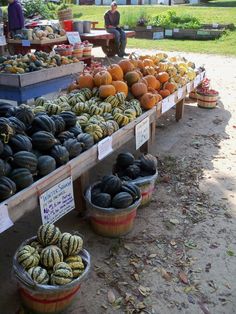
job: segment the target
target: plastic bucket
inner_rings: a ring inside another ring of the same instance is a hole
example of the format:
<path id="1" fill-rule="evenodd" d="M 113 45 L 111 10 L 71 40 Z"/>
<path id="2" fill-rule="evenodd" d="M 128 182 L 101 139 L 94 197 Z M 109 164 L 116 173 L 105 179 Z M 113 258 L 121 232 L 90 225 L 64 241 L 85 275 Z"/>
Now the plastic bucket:
<path id="1" fill-rule="evenodd" d="M 142 201 L 141 202 L 140 207 L 143 207 L 149 204 L 152 198 L 153 193 L 155 189 L 155 183 L 157 179 L 158 175 L 158 172 L 155 172 L 157 173 L 151 176 L 143 177 L 130 181 L 128 181 L 138 186 L 140 189 L 142 197 Z"/>
<path id="2" fill-rule="evenodd" d="M 97 234 L 108 237 L 118 237 L 126 234 L 132 230 L 134 221 L 136 214 L 137 209 L 141 202 L 141 198 L 134 203 L 130 207 L 122 209 L 108 208 L 102 208 L 95 205 L 91 203 L 91 189 L 99 183 L 95 183 L 87 189 L 85 195 L 86 205 L 89 212 L 89 216 L 92 228 Z"/>
<path id="3" fill-rule="evenodd" d="M 63 286 L 59 286 L 41 285 L 34 283 L 30 277 L 20 264 L 18 263 L 16 258 L 17 252 L 16 253 L 13 260 L 13 273 L 17 280 L 18 284 L 18 288 L 21 301 L 24 308 L 31 313 L 40 314 L 52 314 L 61 313 L 67 309 L 71 304 L 74 300 L 76 296 L 79 291 L 82 281 L 84 281 L 88 274 L 90 267 L 90 255 L 84 248 L 79 254 L 82 258 L 85 265 L 85 269 L 82 275 L 78 278 L 74 280 L 70 283 Z M 24 242 L 20 247 L 27 244 L 36 239 L 36 236 Z"/>
<path id="4" fill-rule="evenodd" d="M 63 28 L 64 30 L 69 32 L 72 31 L 73 31 L 73 20 L 64 20 L 62 24 L 63 24 Z"/>
<path id="5" fill-rule="evenodd" d="M 91 22 L 89 21 L 83 21 L 83 33 L 90 33 L 91 31 Z"/>

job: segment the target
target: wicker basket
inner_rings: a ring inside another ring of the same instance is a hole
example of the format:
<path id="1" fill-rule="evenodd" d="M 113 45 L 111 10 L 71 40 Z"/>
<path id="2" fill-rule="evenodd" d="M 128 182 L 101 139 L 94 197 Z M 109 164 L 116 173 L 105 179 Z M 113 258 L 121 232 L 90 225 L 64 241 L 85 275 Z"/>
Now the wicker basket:
<path id="1" fill-rule="evenodd" d="M 191 91 L 189 94 L 189 98 L 192 99 L 197 99 L 197 95 L 195 90 Z"/>
<path id="2" fill-rule="evenodd" d="M 58 14 L 58 17 L 59 21 L 66 20 L 72 20 L 73 18 L 73 13 L 71 8 L 66 8 L 68 9 L 59 10 L 57 14 Z"/>
<path id="3" fill-rule="evenodd" d="M 211 109 L 216 107 L 218 99 L 219 94 L 218 93 L 213 95 L 207 94 L 205 94 L 197 92 L 197 98 L 198 106 L 201 108 Z"/>
<path id="4" fill-rule="evenodd" d="M 90 268 L 90 256 L 88 252 L 84 249 L 79 253 L 85 265 L 85 269 L 81 276 L 70 283 L 63 286 L 59 286 L 41 285 L 34 283 L 30 277 L 17 260 L 17 253 L 20 248 L 36 239 L 34 236 L 33 238 L 26 240 L 18 249 L 14 257 L 13 262 L 13 273 L 17 280 L 18 285 L 18 289 L 23 307 L 28 313 L 41 314 L 56 314 L 64 312 L 71 304 L 74 300 L 76 296 L 79 291 L 81 285 L 87 276 Z"/>
<path id="5" fill-rule="evenodd" d="M 136 217 L 136 212 L 141 202 L 141 198 L 133 204 L 127 208 L 122 209 L 110 208 L 102 208 L 95 205 L 91 203 L 91 189 L 99 183 L 96 183 L 89 187 L 85 194 L 86 204 L 88 211 L 89 211 L 90 221 L 93 229 L 97 234 L 108 237 L 118 237 L 126 234 L 132 230 L 135 217 Z"/>

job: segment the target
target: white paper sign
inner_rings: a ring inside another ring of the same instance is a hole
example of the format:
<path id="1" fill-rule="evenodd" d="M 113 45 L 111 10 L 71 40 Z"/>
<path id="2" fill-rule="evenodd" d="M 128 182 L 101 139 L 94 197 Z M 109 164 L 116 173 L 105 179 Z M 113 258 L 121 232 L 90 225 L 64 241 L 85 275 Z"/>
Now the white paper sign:
<path id="1" fill-rule="evenodd" d="M 170 109 L 175 105 L 175 100 L 174 102 L 175 96 L 176 95 L 170 95 L 170 96 L 164 99 L 163 98 L 162 105 L 162 113 L 164 113 L 168 111 Z"/>
<path id="2" fill-rule="evenodd" d="M 136 146 L 136 150 L 140 148 L 145 142 L 149 140 L 150 136 L 150 129 L 149 125 L 150 125 L 149 121 L 149 117 L 145 118 L 145 119 L 135 126 Z"/>
<path id="3" fill-rule="evenodd" d="M 80 43 L 81 42 L 81 38 L 80 37 L 79 32 L 67 32 L 66 34 L 69 42 L 72 46 L 73 45 L 77 43 Z"/>
<path id="4" fill-rule="evenodd" d="M 194 80 L 194 85 L 193 85 L 195 89 L 199 84 L 200 82 L 200 75 L 198 75 Z"/>
<path id="5" fill-rule="evenodd" d="M 7 205 L 3 204 L 1 204 L 0 207 L 0 233 L 1 233 L 8 229 L 12 226 L 13 226 L 13 223 L 9 216 L 8 211 Z"/>
<path id="6" fill-rule="evenodd" d="M 164 37 L 164 32 L 162 31 L 160 32 L 153 32 L 153 39 L 163 39 Z"/>
<path id="7" fill-rule="evenodd" d="M 187 93 L 191 92 L 191 82 L 189 83 L 187 83 L 186 87 Z"/>
<path id="8" fill-rule="evenodd" d="M 177 92 L 177 98 L 180 99 L 183 97 L 183 87 L 182 87 L 178 89 Z"/>
<path id="9" fill-rule="evenodd" d="M 113 137 L 109 136 L 105 138 L 98 143 L 98 159 L 101 160 L 107 156 L 111 153 L 112 153 L 113 149 L 112 148 L 112 138 Z"/>
<path id="10" fill-rule="evenodd" d="M 74 196 L 73 191 L 73 184 L 72 177 L 69 177 L 54 186 L 42 194 L 40 196 L 40 203 L 41 215 L 43 224 L 48 223 L 53 223 L 58 220 L 69 212 L 75 208 Z"/>
<path id="11" fill-rule="evenodd" d="M 152 28 L 152 26 L 150 25 L 146 27 L 147 30 L 151 30 Z"/>
<path id="12" fill-rule="evenodd" d="M 212 26 L 214 28 L 218 28 L 219 24 L 215 23 L 213 23 Z"/>
<path id="13" fill-rule="evenodd" d="M 165 36 L 172 36 L 173 32 L 172 29 L 165 29 Z"/>
<path id="14" fill-rule="evenodd" d="M 6 37 L 4 36 L 0 36 L 0 46 L 5 46 L 6 44 Z"/>
<path id="15" fill-rule="evenodd" d="M 25 47 L 30 47 L 31 45 L 31 44 L 30 40 L 22 40 L 22 46 Z"/>
<path id="16" fill-rule="evenodd" d="M 173 31 L 173 32 L 177 33 L 175 32 L 179 32 L 179 29 L 178 28 L 174 28 Z"/>

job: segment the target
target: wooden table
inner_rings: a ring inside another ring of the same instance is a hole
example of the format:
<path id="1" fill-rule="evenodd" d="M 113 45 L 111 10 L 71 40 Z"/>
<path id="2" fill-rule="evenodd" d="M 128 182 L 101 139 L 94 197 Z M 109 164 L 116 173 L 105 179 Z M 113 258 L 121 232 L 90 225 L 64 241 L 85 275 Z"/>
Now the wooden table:
<path id="1" fill-rule="evenodd" d="M 114 35 L 110 33 L 109 33 L 104 29 L 96 29 L 91 31 L 91 33 L 85 33 L 80 35 L 82 41 L 88 40 L 91 44 L 92 42 L 95 47 L 101 47 L 103 51 L 108 57 L 113 57 L 116 53 L 116 49 L 114 39 Z M 133 31 L 125 31 L 127 39 L 128 38 L 133 37 L 135 36 L 135 32 Z"/>
<path id="2" fill-rule="evenodd" d="M 76 209 L 82 210 L 84 205 L 83 200 L 83 193 L 89 184 L 89 172 L 98 162 L 98 143 L 91 148 L 69 162 L 65 165 L 57 169 L 47 176 L 36 182 L 32 185 L 3 202 L 3 203 L 8 205 L 9 214 L 14 223 L 28 212 L 34 210 L 39 210 L 39 195 L 52 187 L 69 176 L 72 176 L 74 182 Z M 112 147 L 114 152 L 124 145 L 126 143 L 134 138 L 135 138 L 135 128 L 138 123 L 142 122 L 145 118 L 149 117 L 150 139 L 140 148 L 144 151 L 149 151 L 150 147 L 154 144 L 155 136 L 156 122 L 159 117 L 162 116 L 164 108 L 163 102 L 159 102 L 154 108 L 145 112 L 139 117 L 127 125 L 120 129 L 112 135 Z M 176 113 L 176 121 L 179 121 L 183 117 L 184 107 L 184 102 L 186 95 L 196 87 L 192 81 L 188 86 L 184 86 L 181 93 L 177 92 L 169 96 L 175 105 Z M 205 77 L 203 76 L 201 80 Z"/>

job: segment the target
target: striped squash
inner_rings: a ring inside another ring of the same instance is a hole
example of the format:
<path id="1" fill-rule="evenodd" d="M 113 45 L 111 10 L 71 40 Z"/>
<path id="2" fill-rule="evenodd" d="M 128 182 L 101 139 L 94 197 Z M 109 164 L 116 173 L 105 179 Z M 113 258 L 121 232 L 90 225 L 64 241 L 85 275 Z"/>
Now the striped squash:
<path id="1" fill-rule="evenodd" d="M 38 230 L 37 236 L 39 243 L 40 243 L 44 246 L 52 245 L 57 243 L 61 233 L 58 227 L 57 227 L 53 224 L 43 224 L 45 225 L 41 225 Z"/>
<path id="2" fill-rule="evenodd" d="M 70 256 L 65 259 L 65 261 L 71 268 L 73 273 L 73 277 L 76 278 L 80 276 L 83 273 L 84 269 L 84 265 L 82 259 L 79 255 L 73 255 L 75 256 Z"/>
<path id="3" fill-rule="evenodd" d="M 111 104 L 113 108 L 118 106 L 119 105 L 119 101 L 116 96 L 113 96 L 111 95 L 107 97 L 104 101 L 105 102 L 107 102 Z"/>
<path id="4" fill-rule="evenodd" d="M 35 267 L 33 267 L 28 270 L 28 273 L 34 282 L 38 284 L 44 285 L 48 284 L 50 278 L 46 270 L 46 269 L 43 268 L 39 266 Z"/>
<path id="5" fill-rule="evenodd" d="M 80 91 L 81 94 L 85 96 L 88 101 L 93 95 L 92 91 L 88 88 L 82 88 Z"/>
<path id="6" fill-rule="evenodd" d="M 46 100 L 47 99 L 43 97 L 40 97 L 36 98 L 36 99 L 34 103 L 35 106 L 43 106 L 45 104 Z"/>
<path id="7" fill-rule="evenodd" d="M 59 238 L 58 245 L 61 249 L 64 255 L 67 256 L 74 255 L 76 254 L 82 249 L 83 245 L 83 241 L 81 237 L 76 235 L 73 235 L 69 233 L 62 233 L 60 237 Z"/>
<path id="8" fill-rule="evenodd" d="M 31 246 L 37 250 L 39 254 L 42 252 L 43 248 L 44 248 L 42 244 L 36 240 L 34 240 L 30 243 L 30 247 Z"/>
<path id="9" fill-rule="evenodd" d="M 124 102 L 126 98 L 126 97 L 125 93 L 121 92 L 119 92 L 115 95 L 118 100 L 120 104 L 124 103 Z"/>
<path id="10" fill-rule="evenodd" d="M 40 263 L 47 268 L 51 268 L 56 264 L 63 261 L 63 254 L 59 247 L 58 247 L 54 245 L 50 245 L 43 249 L 40 256 Z"/>
<path id="11" fill-rule="evenodd" d="M 19 249 L 19 250 L 17 254 L 17 261 L 26 269 L 28 269 L 35 266 L 38 266 L 40 257 L 37 250 L 31 246 L 30 245 L 26 245 Z"/>
<path id="12" fill-rule="evenodd" d="M 70 283 L 73 279 L 73 273 L 71 268 L 67 263 L 61 262 L 56 264 L 55 264 L 53 268 L 53 272 L 51 276 L 51 284 L 54 285 L 64 285 Z"/>

